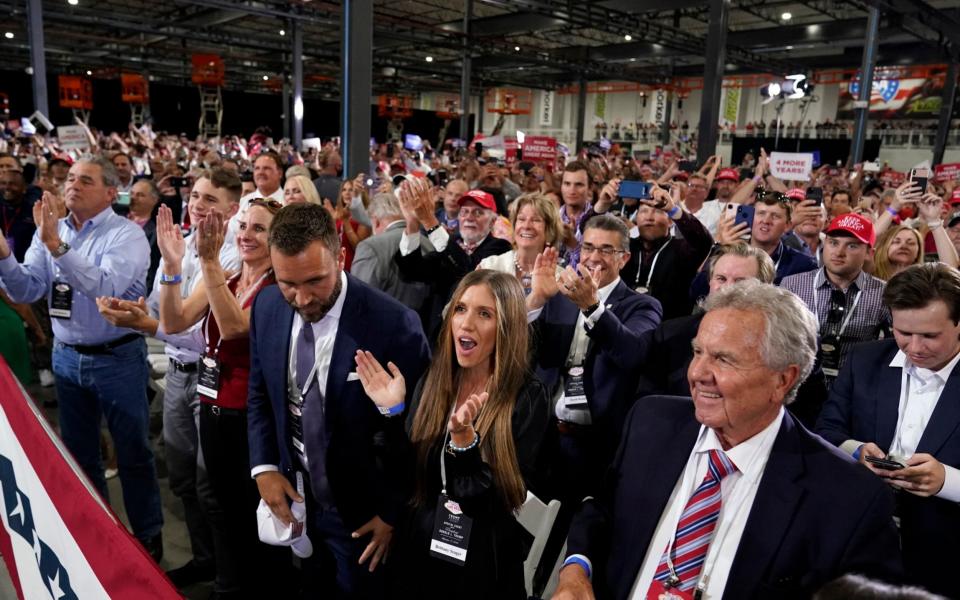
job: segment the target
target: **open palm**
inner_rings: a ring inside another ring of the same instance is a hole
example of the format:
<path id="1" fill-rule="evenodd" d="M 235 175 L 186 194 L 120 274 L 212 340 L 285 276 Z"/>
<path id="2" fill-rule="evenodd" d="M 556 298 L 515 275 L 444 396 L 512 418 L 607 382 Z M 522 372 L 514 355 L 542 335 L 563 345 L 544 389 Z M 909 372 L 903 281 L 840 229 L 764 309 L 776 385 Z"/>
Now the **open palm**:
<path id="1" fill-rule="evenodd" d="M 404 377 L 396 365 L 392 362 L 388 362 L 389 374 L 369 351 L 358 350 L 355 357 L 357 372 L 365 392 L 378 407 L 390 409 L 404 402 L 406 390 Z"/>

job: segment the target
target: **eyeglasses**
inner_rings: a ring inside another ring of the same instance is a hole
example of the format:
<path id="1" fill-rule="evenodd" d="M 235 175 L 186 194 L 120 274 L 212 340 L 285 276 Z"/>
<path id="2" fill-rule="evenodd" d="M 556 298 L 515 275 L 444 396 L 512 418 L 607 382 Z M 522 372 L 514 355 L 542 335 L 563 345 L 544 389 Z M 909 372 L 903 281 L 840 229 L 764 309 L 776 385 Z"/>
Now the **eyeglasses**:
<path id="1" fill-rule="evenodd" d="M 778 203 L 788 205 L 790 204 L 790 200 L 783 193 L 773 190 L 766 190 L 762 188 L 756 189 L 757 200 L 766 204 Z"/>
<path id="2" fill-rule="evenodd" d="M 581 247 L 581 256 L 586 256 L 591 254 L 594 252 L 598 252 L 605 257 L 610 257 L 621 254 L 625 251 L 608 245 L 599 247 L 584 243 Z"/>
<path id="3" fill-rule="evenodd" d="M 274 199 L 258 198 L 254 198 L 249 201 L 249 206 L 258 206 L 266 209 L 274 214 L 283 207 L 282 203 Z"/>
<path id="4" fill-rule="evenodd" d="M 461 208 L 458 213 L 458 217 L 470 217 L 477 218 L 481 217 L 485 214 L 487 209 L 481 208 Z"/>

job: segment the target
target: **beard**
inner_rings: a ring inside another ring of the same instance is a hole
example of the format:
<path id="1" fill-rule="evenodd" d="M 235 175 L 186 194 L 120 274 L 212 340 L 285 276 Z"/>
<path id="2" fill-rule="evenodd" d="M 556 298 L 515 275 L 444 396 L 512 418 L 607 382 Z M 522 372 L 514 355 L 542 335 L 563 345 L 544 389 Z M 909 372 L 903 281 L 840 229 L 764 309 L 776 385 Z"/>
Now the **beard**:
<path id="1" fill-rule="evenodd" d="M 323 301 L 319 301 L 305 307 L 298 306 L 294 301 L 290 300 L 287 301 L 292 308 L 298 312 L 303 320 L 308 323 L 314 323 L 319 321 L 324 317 L 336 303 L 342 291 L 342 280 L 338 272 L 335 285 L 327 299 Z"/>

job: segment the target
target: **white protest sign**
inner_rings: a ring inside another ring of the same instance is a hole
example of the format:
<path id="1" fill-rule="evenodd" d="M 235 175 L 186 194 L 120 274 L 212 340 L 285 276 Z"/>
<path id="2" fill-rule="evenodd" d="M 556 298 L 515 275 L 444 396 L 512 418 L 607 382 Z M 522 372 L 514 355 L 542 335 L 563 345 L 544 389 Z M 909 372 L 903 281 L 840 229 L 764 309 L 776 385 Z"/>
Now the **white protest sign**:
<path id="1" fill-rule="evenodd" d="M 89 141 L 84 127 L 77 125 L 61 126 L 57 127 L 57 133 L 60 147 L 65 151 L 74 150 L 84 151 L 89 150 Z"/>
<path id="2" fill-rule="evenodd" d="M 792 181 L 807 180 L 812 172 L 813 162 L 813 153 L 795 153 L 773 152 L 769 156 L 770 174 L 782 180 Z"/>

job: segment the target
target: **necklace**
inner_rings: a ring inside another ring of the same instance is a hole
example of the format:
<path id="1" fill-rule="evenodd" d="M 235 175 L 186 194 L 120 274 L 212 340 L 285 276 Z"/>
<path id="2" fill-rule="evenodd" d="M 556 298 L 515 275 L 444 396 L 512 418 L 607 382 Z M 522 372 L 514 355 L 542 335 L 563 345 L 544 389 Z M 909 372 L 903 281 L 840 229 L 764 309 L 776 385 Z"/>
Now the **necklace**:
<path id="1" fill-rule="evenodd" d="M 525 271 L 521 266 L 518 259 L 516 257 L 514 261 L 516 270 L 519 276 L 520 281 L 522 286 L 525 290 L 530 289 L 532 285 L 532 274 Z"/>

